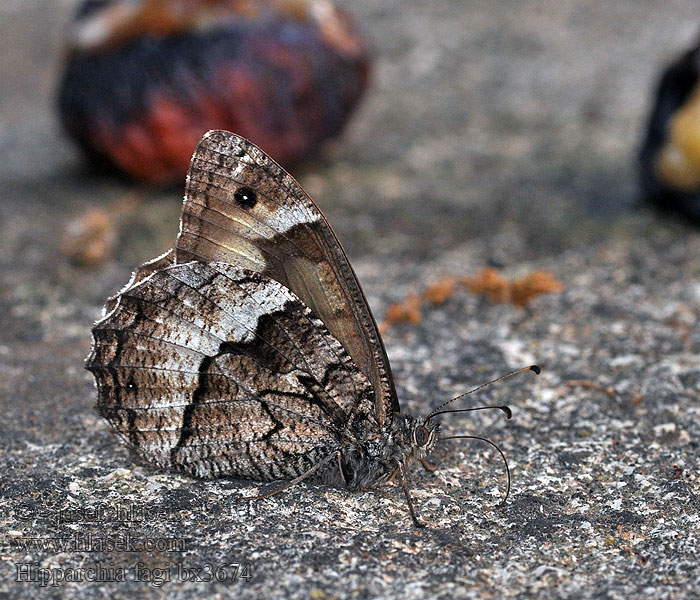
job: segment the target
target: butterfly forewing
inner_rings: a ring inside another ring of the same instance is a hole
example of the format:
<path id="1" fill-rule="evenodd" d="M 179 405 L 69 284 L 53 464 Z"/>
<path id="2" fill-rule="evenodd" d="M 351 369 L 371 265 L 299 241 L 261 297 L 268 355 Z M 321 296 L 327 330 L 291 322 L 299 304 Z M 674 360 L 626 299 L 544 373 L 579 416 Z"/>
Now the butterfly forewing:
<path id="1" fill-rule="evenodd" d="M 176 261 L 221 261 L 261 273 L 286 287 L 303 301 L 345 348 L 359 369 L 372 383 L 376 420 L 385 428 L 399 407 L 385 351 L 375 323 L 357 279 L 337 239 L 322 214 L 297 182 L 261 150 L 243 138 L 225 131 L 211 131 L 203 137 L 194 154 L 188 175 L 182 219 L 176 249 Z"/>
<path id="2" fill-rule="evenodd" d="M 124 291 L 113 309 L 92 329 L 95 341 L 87 366 L 95 375 L 98 388 L 98 408 L 118 432 L 149 461 L 203 477 L 228 476 L 265 480 L 296 477 L 342 446 L 353 431 L 380 430 L 374 414 L 371 386 L 339 342 L 294 294 L 264 275 L 227 264 L 194 262 L 160 269 Z"/>

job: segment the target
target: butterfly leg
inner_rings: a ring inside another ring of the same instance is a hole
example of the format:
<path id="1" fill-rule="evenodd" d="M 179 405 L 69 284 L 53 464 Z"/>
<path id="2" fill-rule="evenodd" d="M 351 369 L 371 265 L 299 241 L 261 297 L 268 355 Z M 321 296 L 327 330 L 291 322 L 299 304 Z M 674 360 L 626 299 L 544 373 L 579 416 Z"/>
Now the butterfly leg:
<path id="1" fill-rule="evenodd" d="M 325 458 L 304 473 L 283 485 L 269 492 L 268 492 L 254 496 L 249 496 L 238 498 L 237 503 L 260 500 L 274 495 L 283 491 L 297 484 L 311 476 L 322 467 L 331 461 L 335 456 L 335 454 L 330 454 Z"/>
<path id="2" fill-rule="evenodd" d="M 419 522 L 416 516 L 413 504 L 411 498 L 407 483 L 404 465 L 400 463 L 399 467 L 401 475 L 401 481 L 404 493 L 406 497 L 409 509 L 409 511 L 415 527 L 420 528 L 426 527 L 425 525 Z"/>
<path id="3" fill-rule="evenodd" d="M 422 458 L 421 462 L 423 466 L 427 471 L 432 472 L 436 471 L 440 465 L 431 463 L 427 460 Z"/>
<path id="4" fill-rule="evenodd" d="M 336 454 L 338 465 L 338 469 L 341 477 L 346 488 L 348 484 L 348 477 L 346 471 L 344 460 L 342 454 L 339 449 Z"/>
<path id="5" fill-rule="evenodd" d="M 386 483 L 391 483 L 395 478 L 398 473 L 399 473 L 400 467 L 397 466 L 396 468 L 389 477 L 386 481 Z"/>

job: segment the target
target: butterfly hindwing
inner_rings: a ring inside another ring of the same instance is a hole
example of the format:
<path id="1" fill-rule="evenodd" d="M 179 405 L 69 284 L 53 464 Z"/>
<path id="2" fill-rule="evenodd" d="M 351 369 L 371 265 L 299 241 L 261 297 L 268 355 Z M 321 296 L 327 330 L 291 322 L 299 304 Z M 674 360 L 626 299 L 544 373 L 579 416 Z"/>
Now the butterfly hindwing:
<path id="1" fill-rule="evenodd" d="M 176 248 L 176 261 L 221 261 L 263 274 L 290 290 L 303 301 L 343 346 L 359 369 L 373 385 L 375 419 L 385 428 L 399 408 L 386 354 L 375 323 L 356 277 L 337 239 L 322 214 L 297 182 L 261 150 L 243 138 L 225 131 L 211 131 L 203 137 L 194 154 L 188 174 L 181 226 Z"/>
<path id="2" fill-rule="evenodd" d="M 118 293 L 108 298 L 103 309 L 103 315 L 112 311 L 116 305 L 120 296 L 151 274 L 160 269 L 170 266 L 174 263 L 175 254 L 173 249 L 170 250 L 155 258 L 142 264 L 133 272 L 129 281 Z"/>
<path id="3" fill-rule="evenodd" d="M 98 408 L 122 437 L 145 458 L 164 467 L 174 468 L 201 477 L 229 476 L 263 480 L 297 477 L 339 447 L 351 431 L 369 428 L 379 431 L 370 383 L 339 342 L 301 300 L 282 285 L 260 273 L 224 263 L 192 262 L 158 269 L 122 291 L 112 310 L 93 329 L 94 345 L 86 367 L 95 374 L 98 390 Z"/>

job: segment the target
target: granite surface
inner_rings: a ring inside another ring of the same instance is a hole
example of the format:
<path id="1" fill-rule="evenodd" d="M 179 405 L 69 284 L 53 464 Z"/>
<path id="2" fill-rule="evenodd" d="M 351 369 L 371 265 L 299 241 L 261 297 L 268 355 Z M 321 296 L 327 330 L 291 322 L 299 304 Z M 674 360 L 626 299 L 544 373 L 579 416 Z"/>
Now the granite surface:
<path id="1" fill-rule="evenodd" d="M 439 471 L 410 470 L 411 490 L 424 530 L 413 529 L 400 488 L 392 484 L 363 494 L 303 484 L 251 506 L 238 506 L 235 499 L 259 489 L 249 482 L 224 480 L 205 482 L 153 470 L 133 459 L 94 410 L 93 378 L 82 367 L 90 345 L 89 330 L 105 298 L 125 282 L 132 268 L 166 249 L 176 234 L 181 190 L 155 191 L 89 172 L 56 125 L 52 102 L 72 0 L 5 0 L 0 6 L 0 432 L 0 597 L 53 597 L 284 598 L 684 598 L 700 594 L 698 466 L 700 455 L 700 230 L 638 204 L 633 161 L 657 71 L 698 33 L 696 2 L 494 0 L 490 2 L 346 1 L 375 47 L 374 85 L 346 133 L 315 162 L 294 173 L 320 205 L 345 245 L 378 320 L 389 306 L 447 276 L 470 276 L 491 265 L 511 279 L 539 270 L 550 271 L 566 289 L 537 297 L 524 308 L 491 302 L 460 287 L 442 306 L 424 305 L 421 323 L 389 326 L 385 339 L 403 410 L 416 414 L 510 369 L 537 362 L 544 372 L 517 376 L 464 400 L 464 405 L 507 402 L 513 409 L 512 421 L 495 414 L 452 415 L 442 421 L 451 432 L 486 436 L 498 443 L 508 458 L 514 484 L 505 508 L 494 509 L 505 489 L 504 466 L 491 446 L 470 441 L 444 443 L 438 450 Z M 92 268 L 72 266 L 61 249 L 66 227 L 95 207 L 113 218 L 117 244 L 106 260 Z"/>

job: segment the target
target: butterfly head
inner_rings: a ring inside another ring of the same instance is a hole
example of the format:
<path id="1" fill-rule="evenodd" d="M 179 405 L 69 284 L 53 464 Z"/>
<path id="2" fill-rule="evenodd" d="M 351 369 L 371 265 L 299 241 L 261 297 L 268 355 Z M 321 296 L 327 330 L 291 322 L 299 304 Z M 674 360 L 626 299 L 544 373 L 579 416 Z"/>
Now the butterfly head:
<path id="1" fill-rule="evenodd" d="M 419 459 L 424 459 L 433 451 L 439 439 L 439 433 L 440 427 L 439 423 L 432 422 L 430 419 L 416 419 L 411 428 L 411 439 L 416 450 L 416 454 Z"/>

